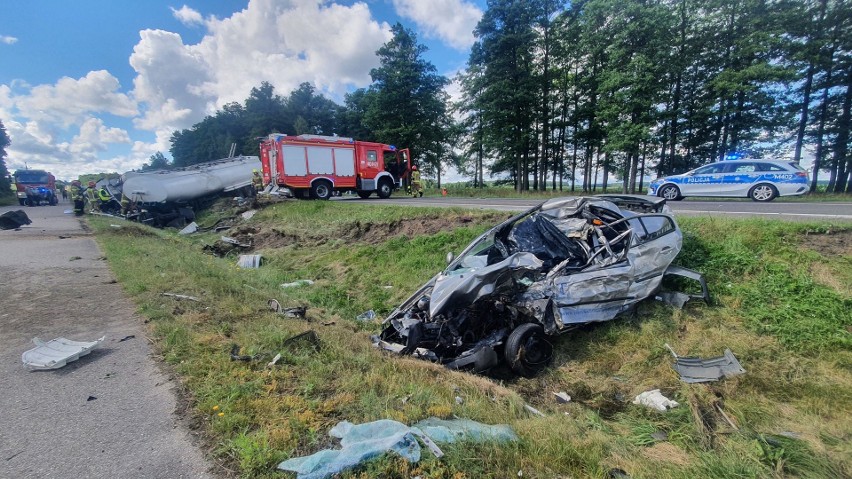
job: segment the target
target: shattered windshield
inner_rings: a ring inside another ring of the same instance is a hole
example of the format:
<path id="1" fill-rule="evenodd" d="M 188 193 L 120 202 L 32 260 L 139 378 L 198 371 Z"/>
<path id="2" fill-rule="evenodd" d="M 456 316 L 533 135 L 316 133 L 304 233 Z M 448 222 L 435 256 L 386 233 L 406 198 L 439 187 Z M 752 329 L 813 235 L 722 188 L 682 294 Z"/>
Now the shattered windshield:
<path id="1" fill-rule="evenodd" d="M 481 268 L 487 266 L 489 255 L 496 251 L 494 247 L 495 245 L 495 232 L 493 229 L 481 237 L 469 247 L 468 251 L 460 256 L 444 273 L 447 275 L 457 275 L 475 269 Z"/>

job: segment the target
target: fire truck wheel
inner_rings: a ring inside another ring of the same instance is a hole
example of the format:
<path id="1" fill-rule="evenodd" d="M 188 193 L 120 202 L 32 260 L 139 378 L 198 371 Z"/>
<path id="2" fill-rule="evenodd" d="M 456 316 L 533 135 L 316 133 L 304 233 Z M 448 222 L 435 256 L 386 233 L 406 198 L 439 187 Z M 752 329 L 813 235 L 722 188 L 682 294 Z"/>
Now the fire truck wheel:
<path id="1" fill-rule="evenodd" d="M 330 184 L 326 181 L 316 181 L 311 188 L 311 194 L 314 198 L 322 200 L 328 200 L 332 195 L 332 188 Z"/>
<path id="2" fill-rule="evenodd" d="M 390 197 L 392 192 L 392 186 L 390 181 L 386 179 L 382 179 L 379 184 L 377 192 L 378 196 L 382 199 L 386 199 Z"/>
<path id="3" fill-rule="evenodd" d="M 357 191 L 357 193 L 358 196 L 363 199 L 366 199 L 370 197 L 372 193 L 371 191 L 360 191 L 361 190 Z"/>

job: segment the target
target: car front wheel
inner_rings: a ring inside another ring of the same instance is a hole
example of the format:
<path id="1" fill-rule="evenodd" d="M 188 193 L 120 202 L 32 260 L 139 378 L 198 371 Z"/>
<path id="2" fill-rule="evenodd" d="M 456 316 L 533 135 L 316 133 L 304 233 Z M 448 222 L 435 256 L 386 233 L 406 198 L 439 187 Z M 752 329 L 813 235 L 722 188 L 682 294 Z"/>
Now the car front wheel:
<path id="1" fill-rule="evenodd" d="M 680 192 L 678 187 L 673 185 L 666 185 L 661 188 L 659 192 L 659 196 L 667 200 L 678 201 L 682 199 Z"/>
<path id="2" fill-rule="evenodd" d="M 552 346 L 547 340 L 542 326 L 535 323 L 524 323 L 515 328 L 509 336 L 506 342 L 504 356 L 511 369 L 518 374 L 530 378 L 543 369 L 552 359 L 553 351 Z"/>
<path id="3" fill-rule="evenodd" d="M 751 188 L 749 192 L 749 196 L 752 200 L 760 202 L 765 202 L 772 201 L 778 195 L 776 189 L 772 185 L 766 184 L 759 184 Z"/>

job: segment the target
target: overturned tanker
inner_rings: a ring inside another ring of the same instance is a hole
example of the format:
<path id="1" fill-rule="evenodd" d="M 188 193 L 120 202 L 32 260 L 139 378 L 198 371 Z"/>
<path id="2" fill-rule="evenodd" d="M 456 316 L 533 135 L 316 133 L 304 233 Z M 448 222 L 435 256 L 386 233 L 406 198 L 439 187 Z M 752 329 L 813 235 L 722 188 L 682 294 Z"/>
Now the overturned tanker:
<path id="1" fill-rule="evenodd" d="M 386 318 L 380 335 L 372 337 L 374 345 L 383 349 L 442 363 L 450 368 L 486 371 L 504 361 L 518 374 L 532 376 L 545 367 L 552 357 L 552 347 L 547 337 L 562 333 L 584 324 L 610 320 L 660 291 L 664 275 L 675 275 L 699 281 L 703 293 L 694 297 L 709 299 L 706 283 L 699 273 L 671 265 L 682 247 L 682 234 L 663 199 L 655 197 L 603 195 L 596 197 L 570 197 L 553 199 L 499 224 L 476 239 L 455 259 L 448 255 L 448 267 L 425 284 Z M 678 303 L 682 304 L 692 296 L 680 294 Z"/>
<path id="2" fill-rule="evenodd" d="M 181 227 L 195 219 L 192 207 L 198 207 L 208 200 L 224 193 L 236 193 L 247 195 L 251 186 L 252 170 L 260 168 L 260 162 L 258 156 L 240 156 L 211 161 L 175 169 L 125 173 L 120 187 L 121 191 L 131 202 L 132 211 L 128 213 L 128 218 L 151 224 L 160 227 L 166 226 Z"/>

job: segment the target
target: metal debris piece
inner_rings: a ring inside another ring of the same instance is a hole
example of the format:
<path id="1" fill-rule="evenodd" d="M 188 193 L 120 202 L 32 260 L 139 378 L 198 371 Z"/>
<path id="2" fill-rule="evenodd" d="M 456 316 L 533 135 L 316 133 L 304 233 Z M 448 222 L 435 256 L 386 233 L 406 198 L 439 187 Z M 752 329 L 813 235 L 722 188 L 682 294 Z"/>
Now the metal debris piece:
<path id="1" fill-rule="evenodd" d="M 455 396 L 455 401 L 457 405 L 459 405 L 463 404 L 464 401 L 462 397 L 460 396 Z"/>
<path id="2" fill-rule="evenodd" d="M 232 361 L 243 361 L 248 362 L 256 359 L 256 356 L 248 355 L 239 355 L 240 346 L 236 344 L 233 344 L 230 351 L 230 357 Z"/>
<path id="3" fill-rule="evenodd" d="M 194 233 L 198 231 L 199 227 L 197 223 L 193 221 L 178 232 L 179 235 L 185 235 Z"/>
<path id="4" fill-rule="evenodd" d="M 250 244 L 242 243 L 234 238 L 231 237 L 221 236 L 220 239 L 223 242 L 234 245 L 239 247 L 248 248 L 252 246 Z"/>
<path id="5" fill-rule="evenodd" d="M 128 335 L 117 341 L 119 342 L 123 342 L 128 340 L 136 338 L 135 337 L 135 335 Z"/>
<path id="6" fill-rule="evenodd" d="M 696 383 L 716 381 L 720 379 L 738 375 L 746 372 L 733 354 L 730 349 L 726 349 L 723 356 L 706 359 L 695 357 L 686 357 L 678 356 L 668 343 L 664 346 L 671 352 L 675 359 L 674 368 L 679 374 L 682 381 L 689 383 Z"/>
<path id="7" fill-rule="evenodd" d="M 314 281 L 310 280 L 299 280 L 292 282 L 288 283 L 284 283 L 279 286 L 282 288 L 288 288 L 293 287 L 308 286 L 314 284 Z"/>
<path id="8" fill-rule="evenodd" d="M 321 342 L 318 336 L 314 330 L 308 330 L 308 331 L 301 333 L 290 338 L 286 340 L 282 343 L 282 346 L 299 341 L 305 341 L 311 344 L 316 351 L 319 351 L 321 346 Z"/>
<path id="9" fill-rule="evenodd" d="M 654 298 L 678 309 L 682 309 L 687 302 L 691 299 L 690 295 L 680 292 L 669 291 L 659 292 L 659 294 Z"/>
<path id="10" fill-rule="evenodd" d="M 279 352 L 267 365 L 268 368 L 270 368 L 274 367 L 281 358 L 281 354 Z"/>
<path id="11" fill-rule="evenodd" d="M 68 363 L 76 360 L 88 354 L 106 339 L 104 336 L 94 341 L 86 342 L 74 341 L 61 337 L 45 342 L 37 337 L 32 340 L 36 347 L 22 353 L 22 360 L 25 366 L 33 370 L 45 370 L 61 368 Z"/>
<path id="12" fill-rule="evenodd" d="M 262 259 L 262 255 L 258 254 L 254 254 L 250 255 L 240 255 L 237 264 L 240 268 L 247 269 L 255 269 L 260 267 Z"/>
<path id="13" fill-rule="evenodd" d="M 160 293 L 164 296 L 173 297 L 180 300 L 188 300 L 197 302 L 201 302 L 198 298 L 191 296 L 181 294 L 169 293 Z"/>
<path id="14" fill-rule="evenodd" d="M 571 396 L 570 396 L 565 392 L 560 392 L 556 393 L 553 394 L 556 398 L 558 403 L 569 403 L 571 400 Z"/>
<path id="15" fill-rule="evenodd" d="M 283 308 L 280 304 L 276 299 L 270 299 L 267 303 L 270 308 L 277 313 L 282 314 L 286 317 L 299 318 L 306 319 L 306 312 L 308 308 L 303 306 L 287 308 Z"/>
<path id="16" fill-rule="evenodd" d="M 678 402 L 671 400 L 662 395 L 659 389 L 649 390 L 636 396 L 633 401 L 633 404 L 642 405 L 661 411 L 665 411 L 671 408 L 678 406 Z"/>
<path id="17" fill-rule="evenodd" d="M 247 210 L 241 214 L 242 219 L 247 220 L 251 219 L 257 212 L 257 210 Z"/>
<path id="18" fill-rule="evenodd" d="M 546 417 L 546 415 L 540 411 L 533 407 L 525 403 L 524 407 L 526 410 L 535 415 L 541 416 L 542 417 Z"/>
<path id="19" fill-rule="evenodd" d="M 376 318 L 376 314 L 373 310 L 369 310 L 357 316 L 356 319 L 358 321 L 371 321 L 375 319 Z"/>

